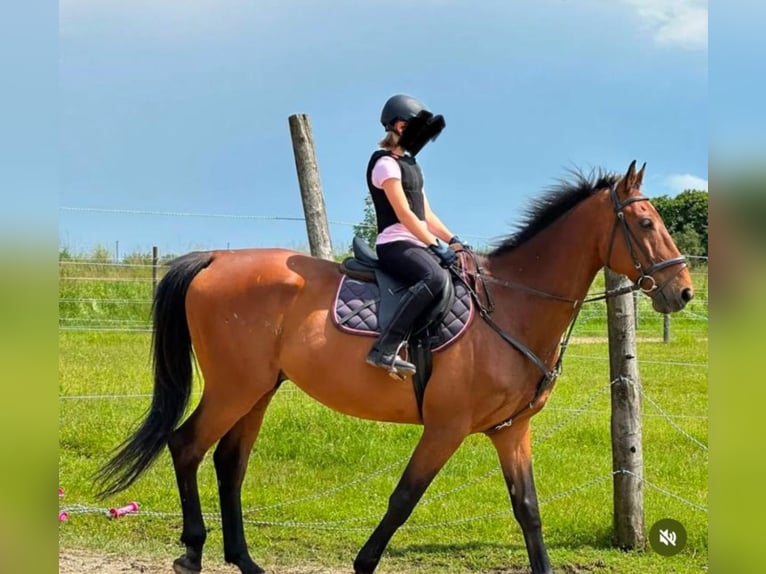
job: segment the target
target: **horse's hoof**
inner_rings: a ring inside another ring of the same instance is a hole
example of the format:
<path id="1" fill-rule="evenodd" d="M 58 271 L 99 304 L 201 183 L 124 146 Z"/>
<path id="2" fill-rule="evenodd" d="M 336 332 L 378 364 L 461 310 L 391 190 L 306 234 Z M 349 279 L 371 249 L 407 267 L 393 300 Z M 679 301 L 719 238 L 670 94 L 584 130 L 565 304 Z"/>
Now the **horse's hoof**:
<path id="1" fill-rule="evenodd" d="M 234 562 L 227 561 L 237 566 L 240 570 L 241 574 L 266 574 L 266 571 L 250 559 L 246 561 Z"/>
<path id="2" fill-rule="evenodd" d="M 228 563 L 234 565 L 240 569 L 241 574 L 266 574 L 266 571 L 253 561 L 246 549 L 243 553 L 225 555 L 224 560 Z"/>
<path id="3" fill-rule="evenodd" d="M 199 574 L 201 571 L 201 563 L 197 561 L 192 561 L 186 554 L 173 561 L 173 569 L 176 574 Z"/>

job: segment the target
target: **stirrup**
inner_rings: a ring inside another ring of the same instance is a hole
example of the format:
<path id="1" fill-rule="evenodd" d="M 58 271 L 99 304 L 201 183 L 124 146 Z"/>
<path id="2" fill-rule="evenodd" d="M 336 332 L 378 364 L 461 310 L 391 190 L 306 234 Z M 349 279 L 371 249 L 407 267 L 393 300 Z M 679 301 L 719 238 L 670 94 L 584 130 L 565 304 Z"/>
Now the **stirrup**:
<path id="1" fill-rule="evenodd" d="M 406 344 L 406 340 L 399 345 L 396 351 L 389 355 L 378 349 L 372 350 L 367 357 L 366 362 L 373 366 L 385 369 L 391 377 L 400 380 L 404 380 L 404 375 L 414 375 L 416 371 L 415 365 L 399 357 L 399 350 Z"/>

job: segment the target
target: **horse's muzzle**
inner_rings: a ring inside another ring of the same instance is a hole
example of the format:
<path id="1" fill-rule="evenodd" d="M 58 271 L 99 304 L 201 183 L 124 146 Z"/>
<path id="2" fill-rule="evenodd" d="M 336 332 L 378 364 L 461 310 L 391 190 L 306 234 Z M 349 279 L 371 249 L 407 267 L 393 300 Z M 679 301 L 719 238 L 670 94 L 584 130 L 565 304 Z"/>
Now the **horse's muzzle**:
<path id="1" fill-rule="evenodd" d="M 650 294 L 654 310 L 660 313 L 673 313 L 681 310 L 694 298 L 694 291 L 692 287 L 688 286 L 680 286 L 670 283 Z"/>

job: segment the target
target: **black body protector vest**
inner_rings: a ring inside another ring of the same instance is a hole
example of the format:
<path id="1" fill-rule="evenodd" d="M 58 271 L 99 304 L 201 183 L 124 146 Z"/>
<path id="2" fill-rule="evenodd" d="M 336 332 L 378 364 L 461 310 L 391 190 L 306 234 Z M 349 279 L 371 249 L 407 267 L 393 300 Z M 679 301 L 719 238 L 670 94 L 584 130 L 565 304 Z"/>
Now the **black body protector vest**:
<path id="1" fill-rule="evenodd" d="M 383 190 L 375 187 L 372 182 L 372 172 L 377 160 L 384 156 L 389 156 L 395 159 L 401 168 L 401 182 L 409 207 L 420 220 L 425 220 L 425 209 L 423 189 L 423 174 L 414 157 L 410 156 L 398 157 L 388 150 L 378 150 L 372 154 L 367 170 L 367 184 L 375 207 L 378 233 L 382 232 L 385 228 L 399 222 L 395 212 L 388 200 Z"/>

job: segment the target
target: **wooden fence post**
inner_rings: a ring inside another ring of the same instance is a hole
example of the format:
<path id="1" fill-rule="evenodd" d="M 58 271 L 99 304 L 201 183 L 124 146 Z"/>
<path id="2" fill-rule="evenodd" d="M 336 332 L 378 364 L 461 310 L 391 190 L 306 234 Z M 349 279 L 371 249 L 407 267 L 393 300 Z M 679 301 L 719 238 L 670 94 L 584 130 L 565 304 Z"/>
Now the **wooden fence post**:
<path id="1" fill-rule="evenodd" d="M 611 423 L 613 466 L 614 542 L 617 547 L 625 549 L 643 549 L 646 543 L 643 501 L 643 465 L 640 381 L 637 362 L 634 309 L 632 294 L 626 294 L 607 300 L 610 365 L 611 395 Z M 631 284 L 626 278 L 605 268 L 607 291 Z"/>
<path id="2" fill-rule="evenodd" d="M 637 331 L 639 327 L 639 301 L 640 291 L 634 291 L 632 295 L 633 300 L 634 318 L 634 324 Z"/>
<path id="3" fill-rule="evenodd" d="M 332 247 L 316 157 L 310 120 L 306 114 L 294 114 L 289 117 L 289 123 L 307 230 L 311 255 L 332 261 Z"/>
<path id="4" fill-rule="evenodd" d="M 667 314 L 663 314 L 663 342 L 667 344 L 670 340 L 671 331 L 670 326 L 671 320 L 670 315 L 666 313 Z"/>
<path id="5" fill-rule="evenodd" d="M 156 294 L 157 285 L 158 263 L 158 247 L 153 245 L 152 250 L 152 295 L 154 300 Z"/>

